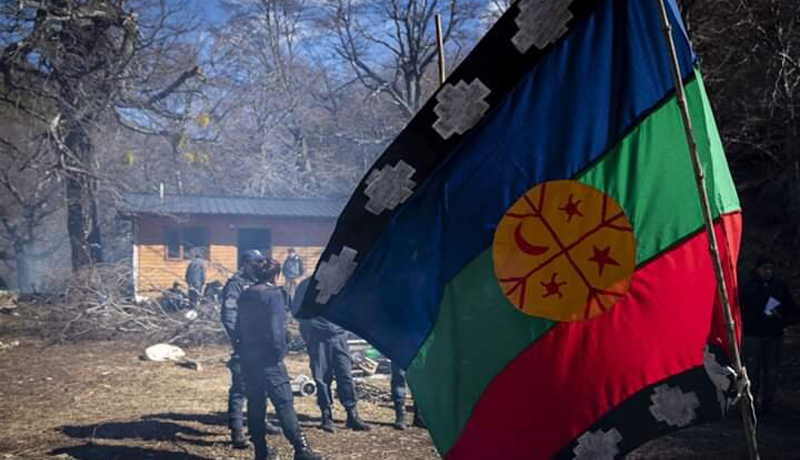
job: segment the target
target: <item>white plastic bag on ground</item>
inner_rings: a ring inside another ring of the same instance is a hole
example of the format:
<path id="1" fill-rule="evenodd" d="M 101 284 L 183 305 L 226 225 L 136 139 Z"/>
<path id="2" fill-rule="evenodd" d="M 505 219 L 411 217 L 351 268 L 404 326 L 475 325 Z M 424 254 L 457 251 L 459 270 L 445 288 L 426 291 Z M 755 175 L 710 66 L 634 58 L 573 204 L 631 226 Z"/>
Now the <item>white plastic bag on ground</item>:
<path id="1" fill-rule="evenodd" d="M 186 353 L 179 347 L 164 343 L 160 343 L 148 347 L 145 351 L 145 356 L 148 360 L 157 362 L 168 361 L 176 361 L 186 356 Z"/>

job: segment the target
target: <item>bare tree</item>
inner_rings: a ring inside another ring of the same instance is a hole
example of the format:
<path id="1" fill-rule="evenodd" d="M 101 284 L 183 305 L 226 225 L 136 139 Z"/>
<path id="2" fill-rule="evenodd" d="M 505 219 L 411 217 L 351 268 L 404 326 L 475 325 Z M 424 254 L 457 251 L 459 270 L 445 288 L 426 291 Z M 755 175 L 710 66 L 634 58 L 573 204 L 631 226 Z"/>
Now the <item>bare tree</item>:
<path id="1" fill-rule="evenodd" d="M 366 2 L 354 0 L 329 0 L 327 4 L 327 15 L 322 24 L 335 32 L 335 51 L 349 66 L 360 83 L 371 91 L 387 95 L 408 119 L 412 117 L 438 83 L 430 69 L 436 64 L 437 46 L 434 22 L 435 14 L 440 13 L 443 18 L 443 40 L 452 47 L 459 48 L 473 42 L 475 38 L 470 29 L 474 29 L 476 18 L 482 4 L 472 0 L 378 0 Z"/>
<path id="2" fill-rule="evenodd" d="M 485 11 L 481 17 L 483 22 L 487 29 L 493 25 L 511 6 L 515 2 L 512 0 L 489 0 Z"/>
<path id="3" fill-rule="evenodd" d="M 311 25 L 314 12 L 303 0 L 255 0 L 246 2 L 234 2 L 230 5 L 235 13 L 230 21 L 215 32 L 214 64 L 208 76 L 225 115 L 224 120 L 219 120 L 221 137 L 213 147 L 213 168 L 229 193 L 277 196 L 325 196 L 346 194 L 355 183 L 360 172 L 364 149 L 346 136 L 341 135 L 337 125 L 343 102 L 336 90 L 341 86 L 330 74 L 330 70 L 315 59 L 316 42 Z"/>
<path id="4" fill-rule="evenodd" d="M 43 249 L 40 243 L 47 239 L 41 236 L 48 220 L 59 212 L 61 208 L 59 198 L 61 189 L 60 178 L 52 168 L 53 157 L 49 155 L 43 139 L 35 137 L 36 130 L 19 121 L 25 118 L 13 112 L 0 114 L 0 131 L 3 137 L 14 139 L 14 143 L 0 139 L 0 213 L 0 241 L 4 241 L 14 258 L 17 276 L 17 288 L 22 292 L 32 292 L 34 288 L 34 280 L 31 264 L 34 259 L 41 258 L 52 252 L 52 248 Z"/>
<path id="5" fill-rule="evenodd" d="M 798 149 L 798 109 L 800 102 L 800 3 L 790 0 L 749 0 L 698 2 L 691 0 L 684 0 L 682 5 L 695 47 L 702 58 L 702 69 L 717 110 L 729 154 L 734 163 L 754 161 L 766 165 L 773 165 L 777 170 L 794 172 L 800 159 Z"/>
<path id="6" fill-rule="evenodd" d="M 188 117 L 195 91 L 186 90 L 188 83 L 202 76 L 189 46 L 180 40 L 191 28 L 192 22 L 177 5 L 168 7 L 167 1 L 85 0 L 20 0 L 4 3 L 0 9 L 0 110 L 7 111 L 13 109 L 24 115 L 32 126 L 39 126 L 56 161 L 52 166 L 63 179 L 73 268 L 77 268 L 100 261 L 103 255 L 97 206 L 98 183 L 106 178 L 98 167 L 96 130 L 114 120 L 139 132 L 169 137 Z"/>
<path id="7" fill-rule="evenodd" d="M 800 79 L 800 3 L 794 0 L 716 0 L 708 1 L 682 0 L 682 10 L 695 48 L 702 59 L 701 68 L 708 88 L 727 153 L 740 192 L 746 202 L 745 211 L 753 224 L 769 224 L 771 237 L 786 236 L 796 245 L 800 240 Z"/>
<path id="8" fill-rule="evenodd" d="M 346 195 L 380 152 L 400 130 L 438 83 L 435 70 L 436 45 L 433 17 L 442 7 L 445 20 L 445 38 L 455 51 L 474 39 L 468 23 L 477 24 L 473 13 L 477 6 L 469 0 L 397 3 L 386 0 L 371 2 L 284 0 L 229 1 L 236 14 L 231 22 L 216 32 L 215 65 L 211 81 L 219 87 L 224 106 L 229 107 L 219 143 L 214 146 L 214 167 L 239 180 L 225 182 L 239 187 L 229 192 L 262 195 L 301 196 Z M 395 32 L 386 31 L 387 19 Z"/>

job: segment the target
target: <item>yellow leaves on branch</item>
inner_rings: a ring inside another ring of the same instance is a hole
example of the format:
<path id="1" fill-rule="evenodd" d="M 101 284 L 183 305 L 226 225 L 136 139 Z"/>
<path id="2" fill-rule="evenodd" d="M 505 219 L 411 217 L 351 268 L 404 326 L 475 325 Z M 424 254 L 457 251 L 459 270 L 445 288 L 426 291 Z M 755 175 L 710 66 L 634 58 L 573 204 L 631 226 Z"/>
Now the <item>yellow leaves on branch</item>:
<path id="1" fill-rule="evenodd" d="M 190 163 L 205 164 L 210 164 L 210 157 L 207 153 L 203 152 L 185 152 L 184 155 L 185 159 Z"/>
<path id="2" fill-rule="evenodd" d="M 123 165 L 129 167 L 134 165 L 135 161 L 135 155 L 133 151 L 131 150 L 127 150 L 123 156 Z"/>
<path id="3" fill-rule="evenodd" d="M 208 114 L 201 114 L 195 117 L 195 122 L 199 125 L 204 128 L 209 126 L 211 122 L 211 116 Z"/>

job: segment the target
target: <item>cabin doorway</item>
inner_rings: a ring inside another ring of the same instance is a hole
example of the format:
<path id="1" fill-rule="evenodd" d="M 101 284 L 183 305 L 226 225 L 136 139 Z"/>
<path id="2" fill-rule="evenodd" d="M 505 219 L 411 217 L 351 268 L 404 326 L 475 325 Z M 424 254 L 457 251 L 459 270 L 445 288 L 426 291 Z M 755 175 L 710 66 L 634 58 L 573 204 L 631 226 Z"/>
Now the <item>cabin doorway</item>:
<path id="1" fill-rule="evenodd" d="M 266 228 L 241 228 L 237 230 L 237 259 L 237 268 L 241 268 L 241 254 L 245 251 L 253 249 L 259 250 L 265 257 L 272 257 L 271 230 Z"/>

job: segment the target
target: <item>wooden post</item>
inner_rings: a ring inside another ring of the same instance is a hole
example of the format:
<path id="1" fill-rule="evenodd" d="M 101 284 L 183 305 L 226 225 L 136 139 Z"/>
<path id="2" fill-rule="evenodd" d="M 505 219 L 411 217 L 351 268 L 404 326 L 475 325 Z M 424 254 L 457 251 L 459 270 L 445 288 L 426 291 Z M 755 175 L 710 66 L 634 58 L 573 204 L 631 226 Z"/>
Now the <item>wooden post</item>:
<path id="1" fill-rule="evenodd" d="M 440 84 L 444 83 L 446 78 L 444 50 L 442 30 L 441 19 L 441 15 L 436 13 L 435 18 L 438 56 L 439 70 Z"/>
<path id="2" fill-rule="evenodd" d="M 659 8 L 664 34 L 671 60 L 677 100 L 683 123 L 692 163 L 705 227 L 709 242 L 709 248 L 714 268 L 717 284 L 717 293 L 720 301 L 728 336 L 729 349 L 733 362 L 733 366 L 737 376 L 744 380 L 744 389 L 740 403 L 741 413 L 748 445 L 750 460 L 759 460 L 759 455 L 756 436 L 756 422 L 752 396 L 746 370 L 742 365 L 741 356 L 735 334 L 734 323 L 715 232 L 707 192 L 705 186 L 705 175 L 698 154 L 693 132 L 690 116 L 687 105 L 680 70 L 664 0 L 658 0 Z"/>

